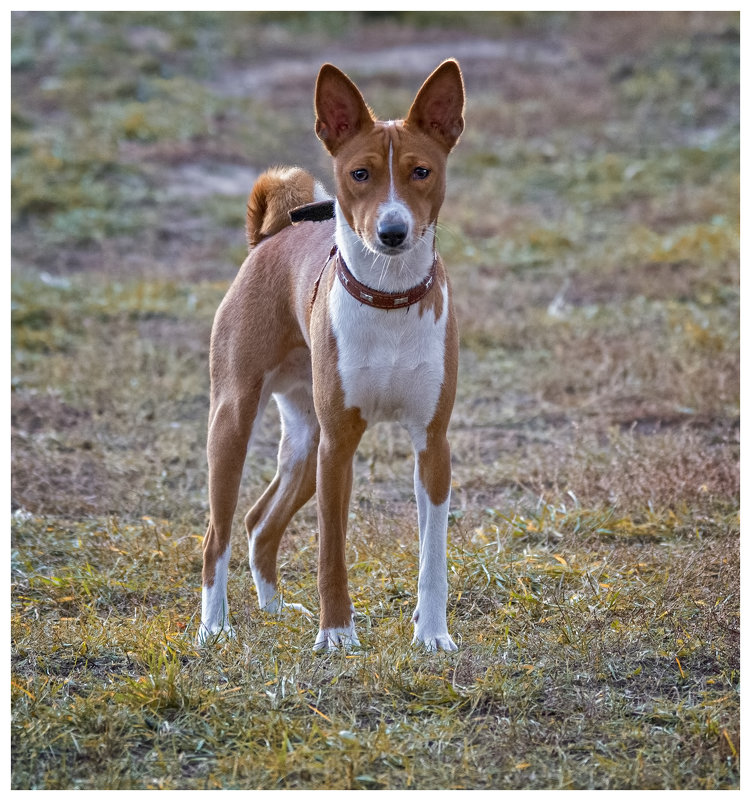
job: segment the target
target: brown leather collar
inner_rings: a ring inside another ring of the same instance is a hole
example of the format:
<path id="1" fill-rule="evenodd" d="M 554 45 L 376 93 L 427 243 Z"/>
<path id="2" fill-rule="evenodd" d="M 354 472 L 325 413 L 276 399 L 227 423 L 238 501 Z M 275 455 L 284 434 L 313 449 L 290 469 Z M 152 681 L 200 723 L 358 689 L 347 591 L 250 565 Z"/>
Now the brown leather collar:
<path id="1" fill-rule="evenodd" d="M 435 279 L 437 256 L 435 256 L 429 272 L 423 281 L 405 292 L 395 293 L 388 293 L 373 289 L 361 283 L 353 276 L 335 245 L 332 249 L 315 282 L 311 302 L 311 309 L 315 301 L 320 282 L 327 265 L 336 254 L 337 258 L 337 275 L 342 285 L 350 295 L 363 304 L 376 308 L 387 310 L 406 308 L 420 301 L 432 289 Z M 307 204 L 292 209 L 289 213 L 292 224 L 304 221 L 320 221 L 332 219 L 335 215 L 333 198 Z"/>
<path id="2" fill-rule="evenodd" d="M 429 272 L 425 279 L 417 285 L 406 291 L 394 293 L 383 292 L 364 285 L 353 276 L 340 254 L 337 252 L 336 270 L 340 283 L 352 297 L 364 304 L 375 308 L 387 310 L 406 308 L 418 302 L 425 297 L 433 286 L 435 279 L 437 255 L 434 259 Z"/>

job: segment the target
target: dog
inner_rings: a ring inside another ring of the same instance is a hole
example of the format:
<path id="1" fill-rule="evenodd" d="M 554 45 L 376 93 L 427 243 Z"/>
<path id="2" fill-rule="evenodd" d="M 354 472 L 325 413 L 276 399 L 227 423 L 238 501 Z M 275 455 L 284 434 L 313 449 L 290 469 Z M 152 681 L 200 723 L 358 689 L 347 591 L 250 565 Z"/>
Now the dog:
<path id="1" fill-rule="evenodd" d="M 447 429 L 455 397 L 458 359 L 458 335 L 448 276 L 435 244 L 437 219 L 444 198 L 447 158 L 464 129 L 464 84 L 459 64 L 451 58 L 438 66 L 420 88 L 404 120 L 377 121 L 354 83 L 331 63 L 321 66 L 315 89 L 315 132 L 333 159 L 337 196 L 332 200 L 308 172 L 294 166 L 270 169 L 253 186 L 246 209 L 249 254 L 216 313 L 212 330 L 210 360 L 211 386 L 208 438 L 210 520 L 203 544 L 202 607 L 199 641 L 205 644 L 235 634 L 228 615 L 227 586 L 231 531 L 247 449 L 269 398 L 274 396 L 282 421 L 276 476 L 245 518 L 253 577 L 261 609 L 276 615 L 288 608 L 310 614 L 302 605 L 286 603 L 278 586 L 276 560 L 281 537 L 295 512 L 316 493 L 319 534 L 318 587 L 321 613 L 314 650 L 352 649 L 359 646 L 347 581 L 345 541 L 355 453 L 366 426 L 384 420 L 398 421 L 408 431 L 415 453 L 414 485 L 419 526 L 419 571 L 413 642 L 430 650 L 457 650 L 446 625 L 448 586 L 446 558 L 451 466 Z"/>

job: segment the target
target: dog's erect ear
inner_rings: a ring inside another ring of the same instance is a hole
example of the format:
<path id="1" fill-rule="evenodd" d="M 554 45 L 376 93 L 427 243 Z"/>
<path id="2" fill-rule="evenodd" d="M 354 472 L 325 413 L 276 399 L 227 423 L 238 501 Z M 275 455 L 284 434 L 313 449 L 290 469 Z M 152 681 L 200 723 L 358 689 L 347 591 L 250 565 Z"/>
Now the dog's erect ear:
<path id="1" fill-rule="evenodd" d="M 463 112 L 465 95 L 462 75 L 457 61 L 450 59 L 441 64 L 426 80 L 415 98 L 405 122 L 405 126 L 418 128 L 442 144 L 450 151 L 457 142 L 464 128 Z"/>
<path id="2" fill-rule="evenodd" d="M 374 119 L 360 92 L 352 81 L 342 71 L 330 64 L 324 64 L 321 68 L 317 80 L 315 97 L 316 124 L 315 129 L 318 136 L 333 156 L 344 142 L 357 133 L 366 130 L 373 125 Z"/>

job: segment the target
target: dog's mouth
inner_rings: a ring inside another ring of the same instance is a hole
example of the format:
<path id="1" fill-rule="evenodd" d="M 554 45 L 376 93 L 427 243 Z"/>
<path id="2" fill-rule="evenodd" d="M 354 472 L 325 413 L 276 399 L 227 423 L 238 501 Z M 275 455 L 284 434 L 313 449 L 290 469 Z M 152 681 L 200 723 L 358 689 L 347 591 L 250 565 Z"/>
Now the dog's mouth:
<path id="1" fill-rule="evenodd" d="M 397 227 L 393 230 L 385 229 L 381 226 L 376 226 L 375 233 L 368 229 L 356 231 L 356 234 L 364 246 L 374 255 L 388 257 L 406 257 L 414 250 L 420 247 L 423 243 L 432 242 L 430 235 L 431 226 L 426 224 L 421 228 L 417 228 L 412 225 L 401 227 Z"/>
<path id="2" fill-rule="evenodd" d="M 380 265 L 379 269 L 387 268 L 388 261 L 395 259 L 399 264 L 405 259 L 409 260 L 416 250 L 422 252 L 423 246 L 433 252 L 433 238 L 430 234 L 431 226 L 428 222 L 418 226 L 413 219 L 405 220 L 404 216 L 384 214 L 374 220 L 346 220 L 350 235 L 358 240 L 363 256 L 367 258 L 367 254 L 374 260 L 374 264 Z M 381 259 L 387 259 L 386 264 Z"/>
<path id="3" fill-rule="evenodd" d="M 380 243 L 376 242 L 373 249 L 376 254 L 390 257 L 403 256 L 411 250 L 411 245 L 406 244 L 398 247 L 392 247 L 386 246 Z"/>
<path id="4" fill-rule="evenodd" d="M 366 230 L 357 230 L 356 234 L 366 249 L 374 255 L 392 257 L 406 255 L 413 247 L 415 243 L 410 236 L 401 237 L 396 235 L 392 236 L 388 235 L 384 238 L 376 231 L 375 235 Z"/>

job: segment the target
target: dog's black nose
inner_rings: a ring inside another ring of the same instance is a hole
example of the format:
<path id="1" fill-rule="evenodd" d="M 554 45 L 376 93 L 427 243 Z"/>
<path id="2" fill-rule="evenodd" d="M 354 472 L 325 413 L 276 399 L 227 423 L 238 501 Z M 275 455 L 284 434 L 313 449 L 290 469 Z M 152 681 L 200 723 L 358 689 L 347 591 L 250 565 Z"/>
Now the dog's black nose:
<path id="1" fill-rule="evenodd" d="M 382 223 L 378 226 L 377 233 L 378 237 L 382 244 L 391 248 L 395 248 L 399 246 L 405 241 L 407 234 L 407 225 L 401 221 L 387 221 Z"/>

